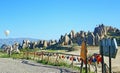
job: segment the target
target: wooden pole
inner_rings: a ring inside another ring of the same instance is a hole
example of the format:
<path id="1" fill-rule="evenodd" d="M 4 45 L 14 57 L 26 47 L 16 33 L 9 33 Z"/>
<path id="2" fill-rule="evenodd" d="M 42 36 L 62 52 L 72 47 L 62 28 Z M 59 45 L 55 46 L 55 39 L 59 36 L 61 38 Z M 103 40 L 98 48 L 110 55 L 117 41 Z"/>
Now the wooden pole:
<path id="1" fill-rule="evenodd" d="M 23 59 L 25 55 L 25 52 L 23 52 Z"/>
<path id="2" fill-rule="evenodd" d="M 81 62 L 80 73 L 82 73 L 83 61 L 81 58 Z"/>
<path id="3" fill-rule="evenodd" d="M 101 46 L 101 50 L 102 62 L 102 73 L 104 73 L 104 61 L 103 50 L 103 46 Z"/>
<path id="4" fill-rule="evenodd" d="M 113 73 L 111 71 L 111 50 L 110 49 L 111 49 L 109 45 L 109 72 L 109 73 Z"/>
<path id="5" fill-rule="evenodd" d="M 42 61 L 43 59 L 43 51 L 42 53 Z"/>
<path id="6" fill-rule="evenodd" d="M 71 65 L 73 69 L 73 56 L 72 54 L 71 61 L 72 61 L 70 65 L 70 67 Z"/>
<path id="7" fill-rule="evenodd" d="M 56 54 L 57 55 L 56 59 L 55 64 L 58 63 L 58 56 L 60 55 Z"/>
<path id="8" fill-rule="evenodd" d="M 84 73 L 88 73 L 87 66 L 87 50 L 86 39 L 85 42 L 85 58 L 86 56 L 85 62 L 85 66 L 86 72 Z"/>
<path id="9" fill-rule="evenodd" d="M 40 60 L 40 58 L 41 54 L 39 52 L 38 54 L 38 60 Z"/>
<path id="10" fill-rule="evenodd" d="M 27 60 L 28 58 L 28 50 L 27 52 Z"/>
<path id="11" fill-rule="evenodd" d="M 49 64 L 49 53 L 47 54 L 48 58 L 48 61 L 47 61 Z"/>
<path id="12" fill-rule="evenodd" d="M 34 51 L 34 56 L 33 60 L 35 60 L 36 51 L 35 53 Z"/>

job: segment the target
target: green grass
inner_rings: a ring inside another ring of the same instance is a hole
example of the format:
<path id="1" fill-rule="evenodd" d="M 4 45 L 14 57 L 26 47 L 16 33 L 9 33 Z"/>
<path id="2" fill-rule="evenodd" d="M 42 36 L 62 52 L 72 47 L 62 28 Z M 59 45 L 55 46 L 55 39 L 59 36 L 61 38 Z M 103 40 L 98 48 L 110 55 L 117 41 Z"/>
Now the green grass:
<path id="1" fill-rule="evenodd" d="M 42 51 L 54 53 L 58 52 L 61 53 L 65 52 L 65 50 L 44 50 Z"/>
<path id="2" fill-rule="evenodd" d="M 38 48 L 30 49 L 28 48 L 24 48 L 19 50 L 22 52 L 35 52 L 42 51 Z"/>
<path id="3" fill-rule="evenodd" d="M 40 60 L 36 62 L 41 63 L 45 65 L 58 66 L 62 68 L 64 67 L 65 68 L 69 68 L 75 70 L 79 72 L 80 71 L 80 67 L 76 66 L 71 67 L 70 65 L 65 62 L 61 62 L 57 63 L 48 62 L 47 60 Z M 85 73 L 85 69 L 83 69 L 82 72 Z M 87 72 L 90 73 L 95 73 L 93 72 Z"/>
<path id="4" fill-rule="evenodd" d="M 13 55 L 12 53 L 10 57 L 16 59 L 22 59 L 23 57 L 23 53 L 13 53 Z"/>
<path id="5" fill-rule="evenodd" d="M 5 54 L 1 54 L 3 55 L 0 55 L 0 58 L 9 58 L 9 55 Z"/>
<path id="6" fill-rule="evenodd" d="M 0 58 L 9 58 L 9 56 L 5 53 L 1 51 L 0 52 Z"/>
<path id="7" fill-rule="evenodd" d="M 73 66 L 73 67 L 69 64 L 63 61 L 61 61 L 57 63 L 55 63 L 51 61 L 48 62 L 47 59 L 43 59 L 45 60 L 38 60 L 37 63 L 40 63 L 45 65 L 58 66 L 62 68 L 67 68 L 75 70 L 79 72 L 80 72 L 80 67 L 76 66 Z M 85 69 L 82 69 L 82 73 L 85 73 Z M 93 72 L 87 72 L 90 73 L 95 73 Z"/>
<path id="8" fill-rule="evenodd" d="M 75 70 L 77 70 L 79 73 L 80 67 L 76 66 L 72 66 L 66 62 L 65 63 L 62 59 L 61 62 L 59 59 L 59 62 L 57 62 L 53 61 L 53 59 L 48 61 L 48 58 L 43 58 L 43 60 L 34 60 L 35 62 L 44 64 L 45 65 L 58 66 L 62 68 L 64 67 L 65 68 L 69 68 Z M 7 53 L 1 52 L 0 53 L 0 58 L 7 58 L 20 59 L 25 59 L 32 60 L 32 56 L 29 55 L 28 57 L 26 56 L 23 57 L 23 53 L 22 52 L 20 53 L 15 53 L 11 54 L 10 58 L 9 55 Z M 49 50 L 50 53 L 50 51 L 55 52 L 53 50 Z M 84 68 L 83 70 L 83 73 L 85 72 Z M 92 73 L 91 71 L 90 73 Z"/>
<path id="9" fill-rule="evenodd" d="M 57 66 L 62 67 L 71 68 L 70 65 L 63 61 L 57 63 L 50 61 L 49 62 L 45 59 L 43 60 L 38 60 L 37 63 L 41 63 L 45 65 Z"/>
<path id="10" fill-rule="evenodd" d="M 11 54 L 11 55 L 10 57 L 7 53 L 3 52 L 0 52 L 0 58 L 14 58 L 19 59 L 23 58 L 23 53 L 15 53 Z"/>

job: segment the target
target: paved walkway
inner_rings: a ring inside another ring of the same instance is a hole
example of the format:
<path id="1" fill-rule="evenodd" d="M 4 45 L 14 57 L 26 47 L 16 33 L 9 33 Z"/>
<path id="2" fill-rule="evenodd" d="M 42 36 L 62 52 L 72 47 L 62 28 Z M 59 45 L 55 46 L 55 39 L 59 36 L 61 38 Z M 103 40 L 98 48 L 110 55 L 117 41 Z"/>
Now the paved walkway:
<path id="1" fill-rule="evenodd" d="M 66 69 L 52 66 L 44 65 L 38 63 L 32 62 L 34 61 L 23 60 L 19 60 L 15 59 L 15 60 L 8 58 L 0 58 L 0 73 L 77 73 L 75 72 L 74 72 L 71 70 Z"/>

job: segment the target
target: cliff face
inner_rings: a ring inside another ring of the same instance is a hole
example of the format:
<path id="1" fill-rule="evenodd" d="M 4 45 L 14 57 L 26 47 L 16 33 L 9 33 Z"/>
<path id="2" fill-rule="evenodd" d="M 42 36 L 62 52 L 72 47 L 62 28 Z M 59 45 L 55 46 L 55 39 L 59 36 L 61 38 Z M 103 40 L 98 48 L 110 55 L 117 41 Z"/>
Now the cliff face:
<path id="1" fill-rule="evenodd" d="M 102 24 L 96 27 L 95 28 L 93 32 L 86 32 L 82 31 L 74 33 L 76 32 L 73 30 L 67 35 L 66 33 L 65 36 L 61 36 L 61 38 L 60 38 L 58 43 L 64 45 L 70 45 L 74 43 L 76 43 L 80 45 L 81 45 L 82 40 L 85 39 L 86 40 L 88 45 L 95 46 L 99 45 L 100 38 L 101 39 L 105 37 L 113 37 L 117 39 L 117 42 L 120 46 L 120 30 L 116 28 L 114 28 L 110 26 L 105 26 Z M 69 43 L 70 42 L 72 43 Z"/>

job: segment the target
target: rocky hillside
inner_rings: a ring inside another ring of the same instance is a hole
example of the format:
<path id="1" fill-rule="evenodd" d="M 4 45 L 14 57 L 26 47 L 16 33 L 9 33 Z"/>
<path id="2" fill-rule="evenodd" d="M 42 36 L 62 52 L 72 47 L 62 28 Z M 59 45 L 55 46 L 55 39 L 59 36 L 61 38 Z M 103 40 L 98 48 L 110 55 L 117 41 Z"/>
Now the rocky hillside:
<path id="1" fill-rule="evenodd" d="M 113 37 L 117 39 L 117 42 L 119 46 L 120 44 L 120 30 L 116 28 L 109 26 L 105 26 L 102 24 L 96 27 L 95 28 L 93 32 L 88 31 L 88 32 L 81 31 L 79 32 L 75 32 L 74 30 L 70 30 L 72 31 L 68 34 L 66 33 L 65 35 L 61 35 L 59 40 L 58 41 L 56 40 L 50 40 L 48 41 L 44 40 L 28 39 L 20 39 L 22 40 L 18 39 L 20 40 L 15 39 L 9 40 L 10 41 L 6 40 L 0 39 L 0 43 L 2 46 L 1 48 L 6 44 L 12 43 L 9 45 L 13 45 L 13 47 L 15 43 L 19 44 L 18 47 L 21 48 L 32 48 L 30 49 L 37 48 L 41 48 L 48 47 L 48 49 L 51 48 L 55 47 L 56 48 L 57 46 L 57 50 L 59 48 L 61 48 L 61 46 L 69 46 L 74 45 L 76 44 L 81 45 L 82 41 L 82 40 L 86 40 L 88 45 L 91 46 L 97 46 L 99 45 L 99 41 L 103 38 L 108 37 Z M 9 43 L 6 43 L 7 42 Z"/>
<path id="2" fill-rule="evenodd" d="M 83 39 L 87 40 L 87 44 L 91 46 L 98 46 L 99 44 L 100 39 L 104 38 L 105 37 L 113 37 L 117 39 L 117 42 L 120 46 L 120 30 L 116 28 L 109 26 L 105 26 L 102 24 L 96 27 L 95 28 L 93 32 L 88 32 L 90 31 L 86 32 L 82 31 L 78 32 L 73 31 L 75 30 L 71 30 L 71 31 L 68 35 L 67 33 L 63 36 L 62 34 L 61 36 L 58 43 L 62 45 L 71 45 L 75 43 L 76 43 L 80 45 Z"/>

